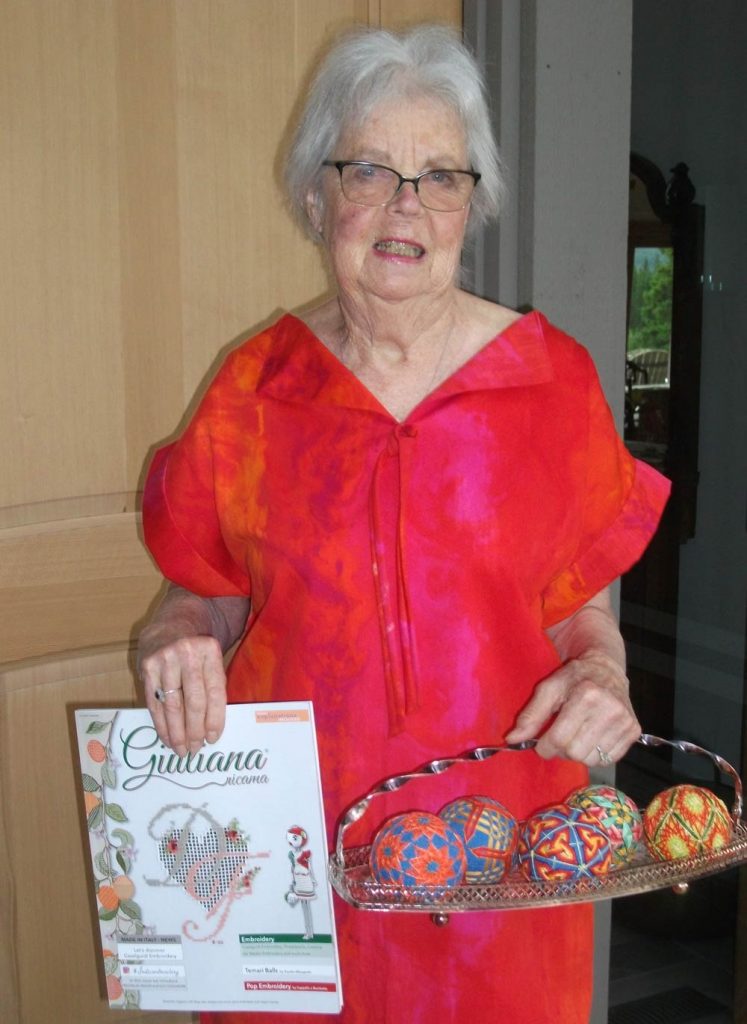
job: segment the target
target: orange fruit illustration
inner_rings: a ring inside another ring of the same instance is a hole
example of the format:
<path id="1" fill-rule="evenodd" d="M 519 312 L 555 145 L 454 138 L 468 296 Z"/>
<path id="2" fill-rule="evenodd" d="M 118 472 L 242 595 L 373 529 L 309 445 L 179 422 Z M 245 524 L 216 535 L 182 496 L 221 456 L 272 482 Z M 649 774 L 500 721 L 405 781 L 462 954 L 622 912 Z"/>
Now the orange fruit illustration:
<path id="1" fill-rule="evenodd" d="M 109 975 L 106 979 L 107 991 L 109 999 L 112 1001 L 118 1000 L 123 994 L 123 989 L 119 978 L 113 975 Z"/>
<path id="2" fill-rule="evenodd" d="M 87 815 L 89 815 L 100 803 L 100 798 L 93 793 L 85 792 L 84 795 L 84 803 Z"/>
<path id="3" fill-rule="evenodd" d="M 115 877 L 112 883 L 112 887 L 119 900 L 127 900 L 131 899 L 135 891 L 135 886 L 132 880 L 126 874 Z"/>
<path id="4" fill-rule="evenodd" d="M 99 887 L 97 897 L 102 907 L 106 910 L 116 910 L 119 904 L 119 898 L 116 892 L 112 886 L 104 884 Z"/>
<path id="5" fill-rule="evenodd" d="M 100 741 L 92 738 L 87 745 L 87 750 L 90 757 L 95 763 L 103 763 L 106 757 L 106 749 Z"/>

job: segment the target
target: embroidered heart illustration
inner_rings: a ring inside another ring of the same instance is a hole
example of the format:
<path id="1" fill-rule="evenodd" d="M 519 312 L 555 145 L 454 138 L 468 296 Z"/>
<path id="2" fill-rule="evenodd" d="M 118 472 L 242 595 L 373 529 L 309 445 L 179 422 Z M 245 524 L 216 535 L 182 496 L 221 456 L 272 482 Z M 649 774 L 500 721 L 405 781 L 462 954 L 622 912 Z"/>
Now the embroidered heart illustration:
<path id="1" fill-rule="evenodd" d="M 243 839 L 229 828 L 219 832 L 213 827 L 198 836 L 192 828 L 182 829 L 173 829 L 158 842 L 159 858 L 168 872 L 169 878 L 180 885 L 209 912 L 220 903 L 231 889 L 235 889 L 244 872 L 249 856 L 249 852 Z"/>

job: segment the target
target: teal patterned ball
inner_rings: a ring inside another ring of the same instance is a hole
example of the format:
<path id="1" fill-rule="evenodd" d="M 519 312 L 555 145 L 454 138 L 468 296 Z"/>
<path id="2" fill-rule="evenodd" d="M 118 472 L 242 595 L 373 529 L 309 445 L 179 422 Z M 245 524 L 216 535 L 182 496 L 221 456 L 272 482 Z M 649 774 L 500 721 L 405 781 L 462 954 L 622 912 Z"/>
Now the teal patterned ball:
<path id="1" fill-rule="evenodd" d="M 612 786 L 600 784 L 577 788 L 568 796 L 567 801 L 571 806 L 578 807 L 593 815 L 608 834 L 612 848 L 613 867 L 619 867 L 631 861 L 639 847 L 643 829 L 641 813 L 633 800 L 620 790 Z"/>

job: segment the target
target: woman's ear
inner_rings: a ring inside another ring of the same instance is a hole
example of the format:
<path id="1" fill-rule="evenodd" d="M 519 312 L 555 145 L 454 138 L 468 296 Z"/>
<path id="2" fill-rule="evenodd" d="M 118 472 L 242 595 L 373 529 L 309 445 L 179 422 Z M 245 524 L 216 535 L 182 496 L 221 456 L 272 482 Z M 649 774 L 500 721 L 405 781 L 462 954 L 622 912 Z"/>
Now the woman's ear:
<path id="1" fill-rule="evenodd" d="M 313 229 L 317 235 L 322 236 L 323 218 L 323 202 L 320 191 L 316 190 L 309 190 L 306 197 L 305 208 L 308 219 Z"/>

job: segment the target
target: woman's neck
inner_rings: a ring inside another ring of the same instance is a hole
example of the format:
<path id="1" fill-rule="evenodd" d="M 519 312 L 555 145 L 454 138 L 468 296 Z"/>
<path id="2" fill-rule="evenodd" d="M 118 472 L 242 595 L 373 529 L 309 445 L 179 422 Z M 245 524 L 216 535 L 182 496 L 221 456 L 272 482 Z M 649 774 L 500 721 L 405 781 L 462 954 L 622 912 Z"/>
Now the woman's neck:
<path id="1" fill-rule="evenodd" d="M 342 294 L 305 314 L 304 320 L 317 336 L 396 419 L 403 420 L 429 394 L 468 360 L 488 341 L 519 316 L 514 311 L 479 298 L 455 288 L 446 302 L 432 299 L 427 303 L 385 304 L 368 301 L 360 306 Z"/>
<path id="2" fill-rule="evenodd" d="M 339 315 L 336 343 L 338 357 L 353 370 L 366 367 L 381 373 L 398 372 L 408 367 L 425 371 L 435 365 L 452 336 L 459 319 L 459 292 L 455 288 L 442 295 L 425 301 L 421 298 L 393 303 L 368 297 L 364 302 L 358 302 L 352 296 L 340 295 L 337 300 Z"/>

